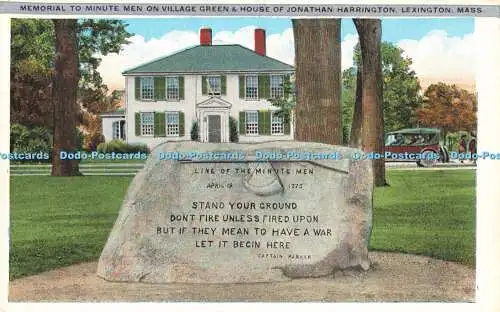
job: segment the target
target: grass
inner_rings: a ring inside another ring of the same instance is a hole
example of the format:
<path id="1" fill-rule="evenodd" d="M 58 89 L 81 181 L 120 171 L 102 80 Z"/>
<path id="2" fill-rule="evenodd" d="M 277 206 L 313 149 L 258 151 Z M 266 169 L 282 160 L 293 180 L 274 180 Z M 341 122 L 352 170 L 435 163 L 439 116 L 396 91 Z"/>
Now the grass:
<path id="1" fill-rule="evenodd" d="M 76 177 L 72 178 L 60 177 L 56 178 L 48 177 L 11 177 L 11 202 L 10 279 L 34 274 L 55 268 L 97 259 L 106 241 L 132 177 L 100 176 Z"/>
<path id="2" fill-rule="evenodd" d="M 471 266 L 475 266 L 475 221 L 476 215 L 475 200 L 475 171 L 471 170 L 415 171 L 395 171 L 388 171 L 388 179 L 391 187 L 377 188 L 375 193 L 374 204 L 374 212 L 372 237 L 370 246 L 372 250 L 393 251 L 425 255 L 440 259 L 455 261 Z"/>
<path id="3" fill-rule="evenodd" d="M 10 208 L 11 220 L 10 279 L 31 275 L 52 269 L 86 261 L 97 260 L 106 241 L 132 177 L 102 176 L 91 176 L 68 178 L 58 178 L 41 176 L 11 177 L 11 204 Z M 375 250 L 393 251 L 433 256 L 440 259 L 457 261 L 469 265 L 475 264 L 475 172 L 470 170 L 426 171 L 392 171 L 387 171 L 387 177 L 391 187 L 377 188 L 375 192 L 374 215 L 374 224 L 370 249 Z"/>

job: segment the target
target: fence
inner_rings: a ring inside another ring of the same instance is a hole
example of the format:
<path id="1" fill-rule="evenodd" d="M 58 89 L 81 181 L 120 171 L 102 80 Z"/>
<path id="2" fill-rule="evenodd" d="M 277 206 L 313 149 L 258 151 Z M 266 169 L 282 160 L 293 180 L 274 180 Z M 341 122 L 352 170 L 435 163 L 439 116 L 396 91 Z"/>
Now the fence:
<path id="1" fill-rule="evenodd" d="M 112 175 L 121 176 L 134 176 L 139 170 L 143 168 L 144 164 L 140 163 L 130 163 L 114 164 L 104 163 L 100 164 L 96 163 L 97 164 L 80 164 L 79 167 L 82 174 L 89 176 L 108 176 Z M 51 165 L 40 165 L 28 164 L 26 165 L 10 165 L 10 176 L 47 176 L 51 175 Z"/>

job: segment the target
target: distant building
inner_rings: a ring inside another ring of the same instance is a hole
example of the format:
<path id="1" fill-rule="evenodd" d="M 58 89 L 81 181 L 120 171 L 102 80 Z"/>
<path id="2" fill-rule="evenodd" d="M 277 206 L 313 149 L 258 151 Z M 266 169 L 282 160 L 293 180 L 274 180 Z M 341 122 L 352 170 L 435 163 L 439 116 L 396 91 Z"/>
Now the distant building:
<path id="1" fill-rule="evenodd" d="M 102 114 L 103 126 L 103 133 L 107 141 L 113 139 L 122 139 L 130 143 L 146 143 L 150 148 L 165 141 L 178 141 L 191 140 L 191 130 L 195 122 L 199 125 L 199 141 L 204 142 L 230 142 L 230 116 L 237 122 L 240 142 L 256 142 L 274 140 L 293 140 L 293 117 L 288 122 L 274 113 L 276 109 L 267 99 L 283 96 L 283 84 L 294 72 L 293 66 L 266 56 L 266 40 L 265 29 L 255 29 L 255 49 L 251 50 L 239 45 L 212 45 L 212 30 L 204 27 L 200 31 L 200 44 L 198 45 L 125 71 L 125 103 L 124 110 Z"/>

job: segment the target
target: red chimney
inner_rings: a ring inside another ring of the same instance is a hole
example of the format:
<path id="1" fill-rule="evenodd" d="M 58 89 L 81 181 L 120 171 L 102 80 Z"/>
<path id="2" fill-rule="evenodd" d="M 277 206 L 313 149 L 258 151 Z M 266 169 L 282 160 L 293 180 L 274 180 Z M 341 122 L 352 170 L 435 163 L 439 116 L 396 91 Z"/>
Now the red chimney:
<path id="1" fill-rule="evenodd" d="M 200 45 L 212 45 L 212 31 L 211 29 L 206 27 L 202 27 L 200 30 Z"/>
<path id="2" fill-rule="evenodd" d="M 266 55 L 266 37 L 265 30 L 260 28 L 256 28 L 254 34 L 255 48 L 255 52 L 261 55 Z"/>

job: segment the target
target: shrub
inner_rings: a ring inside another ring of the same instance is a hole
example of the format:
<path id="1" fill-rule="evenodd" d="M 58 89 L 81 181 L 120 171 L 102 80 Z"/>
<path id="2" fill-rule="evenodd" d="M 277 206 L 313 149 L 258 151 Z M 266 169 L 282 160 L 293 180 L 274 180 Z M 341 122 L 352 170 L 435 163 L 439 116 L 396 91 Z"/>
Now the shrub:
<path id="1" fill-rule="evenodd" d="M 85 149 L 89 151 L 95 151 L 98 145 L 101 143 L 105 142 L 105 139 L 103 135 L 99 133 L 94 133 L 90 134 L 87 134 L 85 138 L 84 146 L 84 150 Z"/>
<path id="2" fill-rule="evenodd" d="M 199 128 L 198 121 L 193 121 L 191 129 L 191 140 L 194 141 L 199 141 L 200 137 L 199 132 Z"/>
<path id="3" fill-rule="evenodd" d="M 230 142 L 237 142 L 239 141 L 238 128 L 237 122 L 235 118 L 231 117 L 229 119 L 230 137 Z"/>
<path id="4" fill-rule="evenodd" d="M 77 128 L 75 129 L 76 135 L 76 149 L 77 151 L 81 151 L 83 149 L 84 145 L 85 138 L 85 134 Z"/>
<path id="5" fill-rule="evenodd" d="M 50 162 L 52 157 L 51 153 L 52 151 L 52 134 L 48 129 L 41 127 L 28 128 L 20 124 L 11 124 L 10 145 L 10 151 L 13 153 L 45 153 L 49 156 L 48 159 L 40 159 L 34 161 L 45 162 Z M 32 162 L 35 160 L 18 160 L 21 162 Z"/>
<path id="6" fill-rule="evenodd" d="M 347 125 L 344 125 L 342 128 L 342 139 L 343 145 L 349 145 L 350 135 L 351 127 Z"/>
<path id="7" fill-rule="evenodd" d="M 22 144 L 22 142 L 26 141 L 29 135 L 29 131 L 28 128 L 20 124 L 14 123 L 10 125 L 10 151 L 14 151 L 15 147 Z"/>
<path id="8" fill-rule="evenodd" d="M 460 131 L 459 132 L 449 133 L 446 138 L 446 142 L 443 142 L 446 147 L 447 147 L 449 151 L 458 151 L 458 144 L 462 135 L 467 135 L 467 143 L 470 139 L 470 135 L 469 137 L 468 132 Z M 443 136 L 441 138 L 443 141 Z"/>
<path id="9" fill-rule="evenodd" d="M 113 152 L 120 153 L 135 153 L 139 152 L 144 153 L 150 153 L 149 148 L 144 144 L 128 144 L 122 140 L 110 140 L 112 141 L 100 143 L 97 147 L 97 151 L 101 153 L 109 153 Z"/>
<path id="10" fill-rule="evenodd" d="M 138 144 L 128 144 L 127 147 L 127 152 L 131 153 L 135 153 L 139 152 L 149 154 L 150 152 L 150 150 L 146 144 L 142 144 L 136 143 Z"/>

